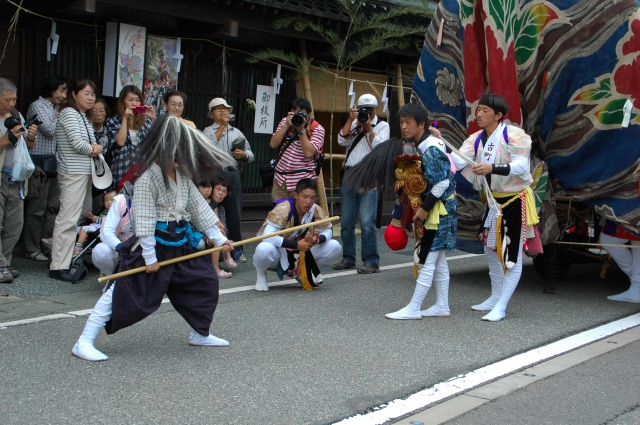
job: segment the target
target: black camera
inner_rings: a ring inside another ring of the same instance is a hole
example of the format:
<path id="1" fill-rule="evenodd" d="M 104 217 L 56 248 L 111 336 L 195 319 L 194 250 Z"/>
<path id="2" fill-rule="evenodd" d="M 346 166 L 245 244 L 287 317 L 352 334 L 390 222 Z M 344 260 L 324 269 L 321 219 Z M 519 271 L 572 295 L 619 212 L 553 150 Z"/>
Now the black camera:
<path id="1" fill-rule="evenodd" d="M 358 121 L 362 123 L 366 123 L 369 119 L 370 114 L 370 110 L 371 109 L 362 107 L 358 109 L 358 118 L 357 116 Z"/>
<path id="2" fill-rule="evenodd" d="M 295 113 L 294 113 L 292 117 L 291 118 L 291 122 L 295 127 L 299 127 L 305 124 L 305 122 L 307 118 L 307 113 L 304 111 L 299 111 Z"/>
<path id="3" fill-rule="evenodd" d="M 21 125 L 22 123 L 19 118 L 13 116 L 9 116 L 11 117 L 6 118 L 4 122 L 5 127 L 10 130 L 16 126 Z M 41 125 L 43 123 L 37 119 L 37 114 L 36 114 L 26 120 L 24 126 L 18 132 L 24 132 L 33 124 L 37 125 Z"/>

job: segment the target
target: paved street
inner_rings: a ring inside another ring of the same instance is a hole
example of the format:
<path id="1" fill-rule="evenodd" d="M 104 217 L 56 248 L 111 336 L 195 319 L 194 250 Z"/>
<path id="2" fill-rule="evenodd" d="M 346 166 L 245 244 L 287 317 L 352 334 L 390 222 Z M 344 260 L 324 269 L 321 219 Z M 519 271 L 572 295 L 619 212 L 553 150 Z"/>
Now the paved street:
<path id="1" fill-rule="evenodd" d="M 10 295 L 0 297 L 0 418 L 7 424 L 66 424 L 70 423 L 149 424 L 328 424 L 375 410 L 388 403 L 491 364 L 639 312 L 637 305 L 607 301 L 606 296 L 627 289 L 627 280 L 613 267 L 604 281 L 599 278 L 599 264 L 575 266 L 553 295 L 542 291 L 544 284 L 527 258 L 522 279 L 507 312 L 507 319 L 498 323 L 486 323 L 468 307 L 488 297 L 489 286 L 485 258 L 458 251 L 449 254 L 452 280 L 450 293 L 451 317 L 416 321 L 389 321 L 383 315 L 404 306 L 411 296 L 414 285 L 410 251 L 390 252 L 381 239 L 382 271 L 373 275 L 357 275 L 354 271 L 338 272 L 326 268 L 324 285 L 309 293 L 290 281 L 263 294 L 252 290 L 255 276 L 250 263 L 241 265 L 233 278 L 221 281 L 221 296 L 211 332 L 230 341 L 229 348 L 188 347 L 187 338 L 190 329 L 168 303 L 148 319 L 109 337 L 102 331 L 95 344 L 111 358 L 95 365 L 70 356 L 70 350 L 84 325 L 88 311 L 101 294 L 96 271 L 76 286 L 46 278 L 46 266 L 16 257 L 14 264 L 22 273 L 13 285 L 1 285 L 0 291 Z M 612 352 L 607 363 L 617 366 L 638 351 L 632 343 L 619 353 Z M 461 417 L 459 423 L 515 423 L 489 414 L 480 422 Z M 602 397 L 611 397 L 610 388 L 603 385 Z M 435 293 L 432 289 L 425 303 L 433 303 Z M 601 417 L 592 421 L 574 423 L 602 423 Z M 253 247 L 246 248 L 250 262 Z M 562 423 L 541 419 L 540 423 Z M 396 422 L 408 424 L 408 418 Z"/>

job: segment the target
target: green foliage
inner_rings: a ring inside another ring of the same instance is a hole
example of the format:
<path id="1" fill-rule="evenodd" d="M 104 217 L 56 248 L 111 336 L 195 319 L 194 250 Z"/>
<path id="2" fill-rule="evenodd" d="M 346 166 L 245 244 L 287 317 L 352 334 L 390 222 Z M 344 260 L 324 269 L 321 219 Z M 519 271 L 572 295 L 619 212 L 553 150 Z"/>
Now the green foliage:
<path id="1" fill-rule="evenodd" d="M 272 24 L 274 28 L 281 29 L 292 28 L 299 32 L 312 31 L 326 41 L 335 60 L 335 67 L 339 70 L 345 70 L 359 61 L 381 50 L 403 50 L 409 48 L 416 35 L 425 34 L 429 20 L 434 12 L 426 6 L 424 2 L 416 1 L 405 1 L 400 5 L 390 5 L 384 7 L 378 4 L 375 9 L 365 8 L 366 1 L 348 0 L 337 0 L 340 4 L 347 19 L 346 28 L 334 29 L 316 21 L 315 17 L 311 16 L 291 15 L 275 19 Z M 254 62 L 262 60 L 278 60 L 297 67 L 306 66 L 294 55 L 273 49 L 266 49 L 253 54 L 249 61 Z M 425 25 L 406 24 L 402 19 L 409 16 L 425 18 Z M 421 44 L 416 48 L 416 55 L 420 52 Z"/>

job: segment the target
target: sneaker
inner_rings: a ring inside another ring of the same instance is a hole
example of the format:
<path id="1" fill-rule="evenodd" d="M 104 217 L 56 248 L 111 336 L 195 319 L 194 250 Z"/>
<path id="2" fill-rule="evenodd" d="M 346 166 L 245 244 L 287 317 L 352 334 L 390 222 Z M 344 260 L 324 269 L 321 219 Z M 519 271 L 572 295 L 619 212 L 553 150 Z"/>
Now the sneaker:
<path id="1" fill-rule="evenodd" d="M 19 275 L 19 271 L 16 270 L 10 266 L 8 267 L 10 273 L 14 279 L 18 277 Z"/>
<path id="2" fill-rule="evenodd" d="M 75 257 L 79 255 L 83 250 L 84 249 L 83 244 L 79 243 L 76 243 L 74 247 L 72 256 Z"/>
<path id="3" fill-rule="evenodd" d="M 230 272 L 225 271 L 221 269 L 220 271 L 217 271 L 217 274 L 218 278 L 231 278 L 233 274 Z"/>
<path id="4" fill-rule="evenodd" d="M 347 262 L 344 260 L 341 261 L 332 265 L 332 268 L 336 270 L 343 270 L 350 269 L 356 266 L 355 265 L 355 264 Z"/>
<path id="5" fill-rule="evenodd" d="M 58 280 L 65 281 L 73 283 L 76 283 L 79 279 L 81 277 L 77 277 L 67 269 L 62 269 L 60 270 L 49 270 L 49 277 Z"/>
<path id="6" fill-rule="evenodd" d="M 40 240 L 43 247 L 45 250 L 50 252 L 52 248 L 52 238 L 44 238 Z"/>
<path id="7" fill-rule="evenodd" d="M 357 273 L 360 274 L 367 274 L 378 273 L 380 270 L 378 266 L 376 266 L 365 263 L 361 267 L 357 269 Z"/>
<path id="8" fill-rule="evenodd" d="M 8 284 L 13 283 L 14 278 L 10 271 L 10 267 L 0 267 L 0 283 L 6 283 Z"/>
<path id="9" fill-rule="evenodd" d="M 247 263 L 247 258 L 243 255 L 241 255 L 237 260 L 238 263 Z"/>
<path id="10" fill-rule="evenodd" d="M 29 252 L 25 253 L 25 258 L 27 258 L 35 261 L 44 262 L 48 261 L 48 257 L 46 256 L 41 252 L 33 251 L 35 252 Z"/>

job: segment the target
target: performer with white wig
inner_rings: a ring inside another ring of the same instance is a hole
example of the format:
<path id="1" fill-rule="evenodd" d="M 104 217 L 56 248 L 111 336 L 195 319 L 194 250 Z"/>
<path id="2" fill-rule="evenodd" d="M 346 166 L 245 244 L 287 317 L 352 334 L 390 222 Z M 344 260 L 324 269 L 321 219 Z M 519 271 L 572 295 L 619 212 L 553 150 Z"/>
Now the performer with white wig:
<path id="1" fill-rule="evenodd" d="M 229 342 L 210 334 L 210 327 L 219 296 L 217 275 L 208 256 L 202 256 L 160 268 L 158 262 L 193 253 L 199 242 L 198 233 L 192 230 L 191 223 L 198 229 L 205 229 L 206 237 L 227 252 L 233 247 L 216 225 L 217 219 L 191 179 L 201 174 L 212 175 L 236 163 L 229 155 L 212 146 L 208 138 L 199 131 L 188 126 L 174 116 L 161 116 L 155 122 L 148 135 L 139 147 L 137 164 L 140 175 L 135 183 L 132 210 L 135 223 L 135 235 L 121 246 L 119 272 L 146 265 L 146 273 L 139 273 L 109 282 L 89 317 L 82 333 L 71 352 L 76 356 L 89 361 L 101 361 L 109 358 L 94 347 L 95 338 L 103 326 L 109 335 L 140 321 L 158 309 L 165 293 L 174 307 L 192 328 L 188 345 L 207 346 L 228 346 Z"/>

